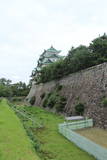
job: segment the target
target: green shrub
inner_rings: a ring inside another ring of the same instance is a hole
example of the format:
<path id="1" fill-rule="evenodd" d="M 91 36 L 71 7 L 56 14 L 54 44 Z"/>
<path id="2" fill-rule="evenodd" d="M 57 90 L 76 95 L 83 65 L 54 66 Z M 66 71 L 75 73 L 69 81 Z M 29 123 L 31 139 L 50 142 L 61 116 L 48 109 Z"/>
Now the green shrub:
<path id="1" fill-rule="evenodd" d="M 59 91 L 61 90 L 63 86 L 61 85 L 57 85 L 56 90 Z"/>
<path id="2" fill-rule="evenodd" d="M 48 94 L 44 100 L 43 103 L 43 107 L 55 108 L 57 112 L 62 112 L 65 106 L 66 102 L 66 98 L 62 96 L 60 96 L 58 92 L 61 88 L 62 86 L 59 87 L 58 85 L 58 89 L 57 87 L 53 92 L 48 93 Z"/>
<path id="3" fill-rule="evenodd" d="M 13 96 L 12 101 L 16 102 L 17 101 L 22 101 L 23 99 L 23 97 L 14 97 Z"/>
<path id="4" fill-rule="evenodd" d="M 40 96 L 42 100 L 45 96 L 45 92 L 40 95 Z"/>
<path id="5" fill-rule="evenodd" d="M 58 101 L 55 105 L 56 111 L 59 112 L 63 112 L 64 108 L 66 104 L 66 98 L 62 96 L 59 96 Z"/>
<path id="6" fill-rule="evenodd" d="M 44 108 L 47 107 L 47 103 L 48 101 L 47 97 L 46 97 L 43 102 L 43 106 Z"/>
<path id="7" fill-rule="evenodd" d="M 31 97 L 30 101 L 29 101 L 31 105 L 35 105 L 34 104 L 36 100 L 36 97 L 34 96 L 32 97 Z"/>
<path id="8" fill-rule="evenodd" d="M 102 105 L 103 107 L 107 107 L 107 98 L 104 98 L 102 101 Z"/>
<path id="9" fill-rule="evenodd" d="M 52 93 L 48 100 L 47 105 L 49 108 L 53 108 L 54 106 L 57 102 L 58 97 L 57 96 L 54 92 L 53 95 Z"/>
<path id="10" fill-rule="evenodd" d="M 64 108 L 65 105 L 60 104 L 62 103 L 57 103 L 55 106 L 57 112 L 63 112 Z"/>
<path id="11" fill-rule="evenodd" d="M 62 103 L 66 102 L 67 99 L 63 96 L 59 97 L 61 98 L 61 102 L 64 102 Z"/>
<path id="12" fill-rule="evenodd" d="M 51 95 L 51 93 L 48 93 L 45 97 L 45 98 L 43 102 L 43 106 L 44 108 L 47 107 L 48 100 Z"/>
<path id="13" fill-rule="evenodd" d="M 54 106 L 56 99 L 56 97 L 53 92 L 50 92 L 50 94 L 49 92 L 43 102 L 43 107 L 47 107 L 52 108 Z"/>
<path id="14" fill-rule="evenodd" d="M 78 115 L 83 115 L 84 111 L 84 105 L 82 103 L 78 103 L 75 107 L 75 110 Z"/>

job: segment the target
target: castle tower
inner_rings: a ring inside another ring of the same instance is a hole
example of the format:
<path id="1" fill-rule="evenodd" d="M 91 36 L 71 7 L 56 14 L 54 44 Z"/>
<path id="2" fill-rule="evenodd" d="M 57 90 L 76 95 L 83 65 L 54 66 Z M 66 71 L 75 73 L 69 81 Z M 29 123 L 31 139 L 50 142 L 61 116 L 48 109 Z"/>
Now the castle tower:
<path id="1" fill-rule="evenodd" d="M 41 68 L 46 66 L 63 58 L 64 57 L 58 54 L 62 51 L 60 50 L 56 50 L 52 45 L 49 49 L 45 50 L 44 51 L 40 56 L 39 60 L 38 61 L 37 66 L 35 70 L 34 72 L 33 70 L 32 77 L 36 77 L 34 79 L 39 75 L 37 74 L 41 74 L 40 73 Z"/>

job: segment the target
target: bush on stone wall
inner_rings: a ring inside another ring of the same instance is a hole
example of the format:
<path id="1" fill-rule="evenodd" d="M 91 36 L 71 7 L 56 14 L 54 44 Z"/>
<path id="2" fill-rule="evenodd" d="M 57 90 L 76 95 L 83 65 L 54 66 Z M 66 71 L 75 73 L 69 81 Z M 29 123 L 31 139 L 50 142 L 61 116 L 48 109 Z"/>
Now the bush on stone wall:
<path id="1" fill-rule="evenodd" d="M 56 103 L 57 103 L 58 99 L 58 95 L 56 93 L 52 93 L 48 100 L 47 105 L 49 108 L 53 108 Z"/>
<path id="2" fill-rule="evenodd" d="M 31 105 L 35 105 L 34 104 L 36 100 L 36 97 L 34 96 L 32 97 L 31 97 L 30 101 L 29 101 Z"/>
<path id="3" fill-rule="evenodd" d="M 104 98 L 102 101 L 102 105 L 103 107 L 107 107 L 107 98 Z"/>
<path id="4" fill-rule="evenodd" d="M 55 108 L 57 112 L 63 112 L 63 110 L 66 104 L 66 98 L 60 95 L 59 92 L 60 88 L 59 90 L 56 86 L 56 89 L 53 91 L 49 93 L 48 93 L 43 102 L 43 107 L 54 108 Z"/>
<path id="5" fill-rule="evenodd" d="M 59 91 L 62 89 L 63 85 L 57 85 L 56 88 L 57 86 L 56 90 Z"/>
<path id="6" fill-rule="evenodd" d="M 45 92 L 44 92 L 40 95 L 40 96 L 42 100 L 45 96 Z"/>
<path id="7" fill-rule="evenodd" d="M 75 110 L 78 115 L 83 115 L 84 111 L 84 104 L 80 103 L 79 102 L 76 106 L 75 104 Z"/>
<path id="8" fill-rule="evenodd" d="M 61 97 L 60 95 L 59 100 L 55 105 L 55 108 L 57 112 L 63 112 L 64 108 L 66 104 L 66 98 L 62 96 Z"/>
<path id="9" fill-rule="evenodd" d="M 51 95 L 51 93 L 48 93 L 45 97 L 45 98 L 43 102 L 43 106 L 44 108 L 47 107 L 48 100 Z"/>

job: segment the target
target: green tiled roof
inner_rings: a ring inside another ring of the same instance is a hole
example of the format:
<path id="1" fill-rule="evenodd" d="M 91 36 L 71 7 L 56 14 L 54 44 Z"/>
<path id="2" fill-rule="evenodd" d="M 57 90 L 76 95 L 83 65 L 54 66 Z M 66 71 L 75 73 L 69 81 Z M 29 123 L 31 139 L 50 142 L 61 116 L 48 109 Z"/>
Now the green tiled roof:
<path id="1" fill-rule="evenodd" d="M 59 51 L 54 48 L 53 47 L 52 45 L 50 48 L 45 51 L 47 52 L 58 53 L 62 52 L 59 50 Z"/>
<path id="2" fill-rule="evenodd" d="M 49 49 L 45 50 L 44 51 L 40 56 L 39 61 L 38 59 L 37 71 L 39 72 L 40 71 L 42 67 L 52 63 L 62 58 L 64 56 L 60 56 L 58 53 L 62 52 L 60 50 L 56 50 L 55 47 L 54 49 L 52 45 Z"/>

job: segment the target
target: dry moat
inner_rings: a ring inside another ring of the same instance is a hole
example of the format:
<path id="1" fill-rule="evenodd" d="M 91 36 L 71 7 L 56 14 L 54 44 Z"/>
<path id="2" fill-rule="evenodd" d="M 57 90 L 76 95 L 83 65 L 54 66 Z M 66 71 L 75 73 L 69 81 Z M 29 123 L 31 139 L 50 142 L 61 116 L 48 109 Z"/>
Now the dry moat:
<path id="1" fill-rule="evenodd" d="M 83 136 L 84 136 L 89 139 L 102 146 L 103 147 L 107 148 L 107 130 L 106 130 L 99 128 L 89 128 L 85 129 L 77 130 L 76 132 Z"/>

